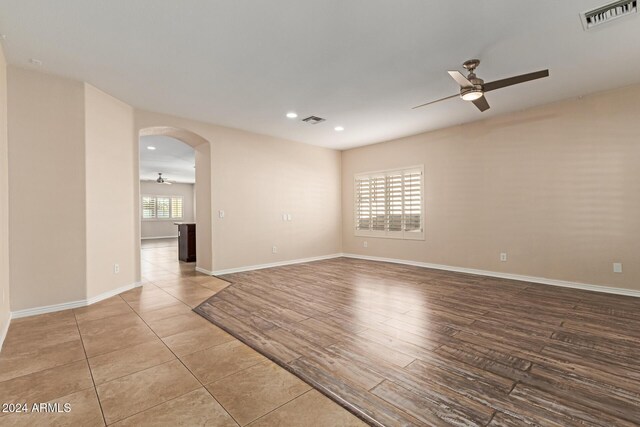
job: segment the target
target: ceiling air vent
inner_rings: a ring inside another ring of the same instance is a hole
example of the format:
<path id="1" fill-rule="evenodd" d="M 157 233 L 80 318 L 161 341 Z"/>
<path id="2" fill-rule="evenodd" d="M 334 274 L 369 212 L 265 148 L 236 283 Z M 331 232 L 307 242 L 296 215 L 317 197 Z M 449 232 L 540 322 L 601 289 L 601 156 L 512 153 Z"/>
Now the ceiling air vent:
<path id="1" fill-rule="evenodd" d="M 605 23 L 609 22 L 618 18 L 632 14 L 637 13 L 637 0 L 620 0 L 593 10 L 580 14 L 584 30 L 588 30 Z"/>
<path id="2" fill-rule="evenodd" d="M 310 116 L 308 117 L 302 120 L 302 121 L 310 124 L 317 124 L 325 121 L 325 119 L 315 116 Z"/>

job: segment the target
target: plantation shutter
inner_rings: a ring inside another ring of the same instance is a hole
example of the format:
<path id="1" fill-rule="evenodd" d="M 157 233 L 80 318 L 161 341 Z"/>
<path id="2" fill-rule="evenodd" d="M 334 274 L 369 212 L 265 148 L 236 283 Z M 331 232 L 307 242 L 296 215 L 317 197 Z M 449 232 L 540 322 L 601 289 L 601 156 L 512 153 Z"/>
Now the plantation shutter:
<path id="1" fill-rule="evenodd" d="M 404 174 L 403 179 L 403 186 L 404 190 L 403 197 L 404 227 L 404 231 L 416 233 L 417 232 L 422 232 L 422 171 L 411 171 Z"/>
<path id="2" fill-rule="evenodd" d="M 152 219 L 156 217 L 156 201 L 155 197 L 147 196 L 143 196 L 142 201 L 142 215 L 143 219 Z"/>
<path id="3" fill-rule="evenodd" d="M 170 197 L 156 197 L 156 217 L 159 219 L 170 219 Z"/>
<path id="4" fill-rule="evenodd" d="M 403 231 L 403 175 L 399 173 L 397 174 L 393 174 L 386 177 L 387 203 L 387 231 Z"/>
<path id="5" fill-rule="evenodd" d="M 372 223 L 372 230 L 384 231 L 386 227 L 386 212 L 385 189 L 385 177 L 371 177 L 371 201 Z"/>
<path id="6" fill-rule="evenodd" d="M 413 239 L 421 239 L 423 235 L 423 215 L 422 211 L 423 199 L 423 186 L 422 167 L 403 170 L 366 174 L 360 174 L 355 176 L 355 227 L 356 235 Z"/>
<path id="7" fill-rule="evenodd" d="M 175 219 L 175 218 L 179 218 L 178 219 L 183 217 L 183 198 L 181 197 L 172 197 L 171 200 L 171 217 Z"/>
<path id="8" fill-rule="evenodd" d="M 370 230 L 372 222 L 371 203 L 371 182 L 369 177 L 356 179 L 356 230 Z"/>

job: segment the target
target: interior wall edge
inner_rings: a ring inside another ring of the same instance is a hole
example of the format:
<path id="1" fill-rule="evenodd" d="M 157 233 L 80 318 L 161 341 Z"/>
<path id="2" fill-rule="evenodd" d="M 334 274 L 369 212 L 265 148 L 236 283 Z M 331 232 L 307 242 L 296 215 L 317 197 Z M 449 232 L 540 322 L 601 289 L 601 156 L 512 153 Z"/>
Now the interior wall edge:
<path id="1" fill-rule="evenodd" d="M 4 322 L 0 323 L 0 335 L 0 352 L 2 349 L 2 347 L 8 331 L 11 321 L 12 317 L 12 313 L 8 312 L 6 317 L 7 317 Z"/>
<path id="2" fill-rule="evenodd" d="M 9 235 L 10 231 L 9 220 L 9 182 L 8 137 L 8 91 L 7 64 L 4 52 L 4 47 L 0 42 L 0 295 L 0 339 L 0 351 L 10 324 L 11 315 L 10 270 Z"/>

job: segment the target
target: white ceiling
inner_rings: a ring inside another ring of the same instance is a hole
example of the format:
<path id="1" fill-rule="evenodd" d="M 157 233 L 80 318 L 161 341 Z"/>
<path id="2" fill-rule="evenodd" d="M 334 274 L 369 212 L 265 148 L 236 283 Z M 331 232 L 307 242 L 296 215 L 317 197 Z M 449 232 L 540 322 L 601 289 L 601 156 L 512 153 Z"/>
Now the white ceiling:
<path id="1" fill-rule="evenodd" d="M 140 139 L 140 180 L 156 180 L 160 171 L 164 178 L 172 182 L 191 183 L 195 183 L 195 152 L 192 147 L 176 139 L 165 136 L 142 136 Z M 155 150 L 148 150 L 149 146 L 155 147 Z"/>
<path id="2" fill-rule="evenodd" d="M 430 0 L 270 0 L 186 0 L 109 0 L 22 1 L 0 0 L 0 32 L 7 36 L 3 43 L 10 63 L 31 68 L 30 57 L 44 61 L 38 69 L 86 81 L 139 108 L 162 112 L 328 147 L 344 149 L 470 121 L 640 81 L 640 16 L 627 17 L 589 32 L 583 31 L 578 14 L 610 0 L 492 0 L 472 1 Z M 461 62 L 475 56 L 482 60 L 478 75 L 488 81 L 548 68 L 552 77 L 487 94 L 492 108 L 484 114 L 457 98 L 415 111 L 410 107 L 457 92 L 457 87 L 445 70 L 460 68 Z M 327 118 L 327 122 L 314 126 L 285 118 L 286 111 L 295 110 L 302 118 L 312 114 Z M 332 130 L 337 124 L 347 128 L 342 134 Z"/>

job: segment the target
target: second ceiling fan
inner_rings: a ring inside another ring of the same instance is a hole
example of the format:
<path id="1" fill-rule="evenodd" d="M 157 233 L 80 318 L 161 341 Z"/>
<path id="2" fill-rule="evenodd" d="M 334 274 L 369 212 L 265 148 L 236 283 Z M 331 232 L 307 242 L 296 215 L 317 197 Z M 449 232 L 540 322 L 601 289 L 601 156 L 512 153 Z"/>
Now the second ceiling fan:
<path id="1" fill-rule="evenodd" d="M 162 176 L 162 173 L 158 173 L 159 177 L 156 180 L 157 183 L 160 184 L 172 185 L 173 183 L 169 181 Z"/>
<path id="2" fill-rule="evenodd" d="M 472 59 L 463 63 L 463 66 L 469 73 L 466 78 L 460 71 L 448 71 L 449 75 L 460 85 L 460 93 L 413 107 L 413 109 L 422 107 L 459 96 L 464 100 L 472 102 L 481 112 L 486 111 L 490 107 L 484 95 L 487 92 L 525 82 L 549 76 L 549 69 L 502 79 L 487 83 L 476 76 L 475 71 L 481 61 L 477 59 Z"/>

